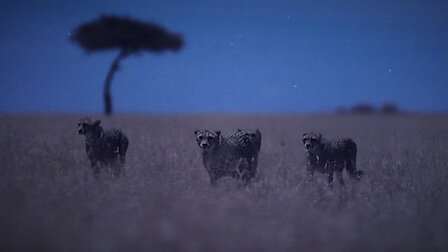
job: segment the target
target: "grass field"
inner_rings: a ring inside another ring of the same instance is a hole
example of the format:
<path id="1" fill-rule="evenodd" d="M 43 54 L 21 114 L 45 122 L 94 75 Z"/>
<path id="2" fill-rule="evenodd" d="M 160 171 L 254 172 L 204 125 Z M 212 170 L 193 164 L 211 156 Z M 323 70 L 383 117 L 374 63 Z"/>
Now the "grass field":
<path id="1" fill-rule="evenodd" d="M 188 115 L 170 116 L 118 115 L 111 118 L 102 118 L 104 128 L 121 128 L 129 138 L 130 144 L 127 155 L 127 176 L 114 181 L 109 174 L 102 174 L 98 180 L 93 178 L 85 150 L 84 136 L 79 136 L 76 131 L 77 116 L 47 115 L 1 115 L 0 121 L 0 251 L 7 251 L 245 251 L 448 251 L 448 116 L 438 115 L 216 115 Z M 263 133 L 257 177 L 247 187 L 229 178 L 221 179 L 215 187 L 210 185 L 193 132 L 197 128 L 221 129 L 225 135 L 239 128 L 257 128 Z M 309 130 L 320 131 L 327 137 L 349 136 L 358 143 L 358 167 L 366 172 L 361 181 L 352 181 L 344 174 L 346 184 L 343 188 L 336 182 L 333 189 L 328 188 L 325 175 L 317 174 L 313 180 L 309 180 L 305 171 L 305 153 L 299 141 L 300 134 Z"/>

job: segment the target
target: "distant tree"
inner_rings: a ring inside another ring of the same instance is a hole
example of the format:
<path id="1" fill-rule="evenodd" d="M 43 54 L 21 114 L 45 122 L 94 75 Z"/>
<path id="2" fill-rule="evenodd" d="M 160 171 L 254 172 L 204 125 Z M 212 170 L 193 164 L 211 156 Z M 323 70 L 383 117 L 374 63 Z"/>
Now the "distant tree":
<path id="1" fill-rule="evenodd" d="M 338 114 L 345 114 L 347 113 L 347 109 L 344 107 L 338 107 L 335 109 L 335 113 Z"/>
<path id="2" fill-rule="evenodd" d="M 72 32 L 71 40 L 81 46 L 85 51 L 90 52 L 118 49 L 119 53 L 113 61 L 105 80 L 104 85 L 104 92 L 105 114 L 109 115 L 113 113 L 111 96 L 110 94 L 111 84 L 114 74 L 118 69 L 121 61 L 128 56 L 145 50 L 155 52 L 161 52 L 167 50 L 178 51 L 183 45 L 183 39 L 181 35 L 169 32 L 155 24 L 147 23 L 139 21 L 126 17 L 119 17 L 111 15 L 102 15 L 99 19 L 86 23 L 82 24 Z"/>
<path id="3" fill-rule="evenodd" d="M 383 104 L 380 110 L 381 113 L 388 114 L 397 114 L 399 111 L 399 109 L 397 105 L 393 103 L 389 102 Z"/>
<path id="4" fill-rule="evenodd" d="M 375 108 L 369 104 L 365 103 L 359 103 L 351 108 L 351 112 L 353 113 L 362 114 L 371 114 L 375 112 Z"/>

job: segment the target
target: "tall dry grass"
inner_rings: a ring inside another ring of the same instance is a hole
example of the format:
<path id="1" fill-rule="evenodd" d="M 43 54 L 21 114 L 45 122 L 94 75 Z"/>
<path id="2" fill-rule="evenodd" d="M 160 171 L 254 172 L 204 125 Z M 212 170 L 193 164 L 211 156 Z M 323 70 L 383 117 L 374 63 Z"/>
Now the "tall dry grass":
<path id="1" fill-rule="evenodd" d="M 77 135 L 76 128 L 77 116 L 24 115 L 20 116 L 2 115 L 0 121 L 0 251 L 142 251 L 159 250 L 212 251 L 346 251 L 365 250 L 446 251 L 448 247 L 448 124 L 448 116 L 410 115 L 385 116 L 381 115 L 200 115 L 154 116 L 121 115 L 103 119 L 104 128 L 117 127 L 123 129 L 130 141 L 127 157 L 127 176 L 114 181 L 104 172 L 97 181 L 92 176 L 84 146 L 84 137 Z M 225 134 L 240 128 L 260 128 L 263 137 L 257 177 L 247 187 L 230 178 L 221 179 L 216 186 L 210 186 L 193 133 L 194 128 L 222 129 Z M 333 190 L 329 189 L 324 175 L 317 174 L 313 180 L 308 179 L 304 168 L 305 156 L 298 139 L 302 133 L 310 130 L 323 132 L 327 137 L 349 136 L 358 143 L 358 167 L 366 172 L 360 182 L 350 180 L 345 174 L 346 185 L 342 187 L 335 183 Z"/>

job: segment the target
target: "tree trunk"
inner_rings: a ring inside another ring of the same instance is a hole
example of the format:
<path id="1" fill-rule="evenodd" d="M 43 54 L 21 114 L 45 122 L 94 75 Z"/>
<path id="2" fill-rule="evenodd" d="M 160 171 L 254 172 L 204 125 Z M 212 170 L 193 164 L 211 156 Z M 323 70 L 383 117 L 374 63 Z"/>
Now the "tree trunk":
<path id="1" fill-rule="evenodd" d="M 115 73 L 118 69 L 121 61 L 123 59 L 129 55 L 129 52 L 122 50 L 114 60 L 110 68 L 105 80 L 104 89 L 104 94 L 103 92 L 104 97 L 105 109 L 105 113 L 107 116 L 111 115 L 113 111 L 112 106 L 112 98 L 110 92 L 111 84 L 113 77 Z"/>

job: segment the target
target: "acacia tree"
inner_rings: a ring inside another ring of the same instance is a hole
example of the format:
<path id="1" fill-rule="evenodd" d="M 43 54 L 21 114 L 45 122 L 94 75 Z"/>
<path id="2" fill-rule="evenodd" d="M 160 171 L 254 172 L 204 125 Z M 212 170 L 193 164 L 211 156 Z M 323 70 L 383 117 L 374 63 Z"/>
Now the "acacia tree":
<path id="1" fill-rule="evenodd" d="M 119 53 L 113 61 L 107 74 L 104 84 L 104 92 L 105 114 L 108 115 L 112 114 L 112 100 L 110 92 L 112 79 L 115 73 L 118 69 L 121 61 L 128 56 L 145 50 L 155 52 L 160 52 L 168 50 L 178 51 L 184 44 L 181 34 L 170 33 L 163 28 L 155 24 L 143 22 L 126 17 L 119 17 L 111 15 L 102 15 L 96 20 L 82 24 L 74 30 L 71 40 L 77 43 L 87 52 L 92 52 L 115 49 L 119 49 Z"/>

